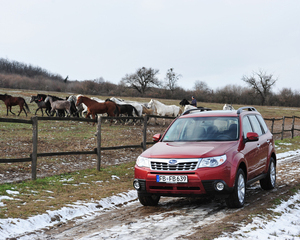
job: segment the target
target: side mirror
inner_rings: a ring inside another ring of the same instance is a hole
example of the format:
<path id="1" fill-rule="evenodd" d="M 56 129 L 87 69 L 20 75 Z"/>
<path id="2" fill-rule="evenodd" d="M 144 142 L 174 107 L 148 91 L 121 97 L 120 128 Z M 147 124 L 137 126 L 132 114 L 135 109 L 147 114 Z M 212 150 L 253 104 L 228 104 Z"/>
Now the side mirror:
<path id="1" fill-rule="evenodd" d="M 153 142 L 158 142 L 161 138 L 161 134 L 157 133 L 159 134 L 155 134 L 153 137 Z"/>
<path id="2" fill-rule="evenodd" d="M 259 137 L 259 135 L 257 133 L 253 132 L 248 132 L 247 135 L 246 142 L 258 141 Z"/>

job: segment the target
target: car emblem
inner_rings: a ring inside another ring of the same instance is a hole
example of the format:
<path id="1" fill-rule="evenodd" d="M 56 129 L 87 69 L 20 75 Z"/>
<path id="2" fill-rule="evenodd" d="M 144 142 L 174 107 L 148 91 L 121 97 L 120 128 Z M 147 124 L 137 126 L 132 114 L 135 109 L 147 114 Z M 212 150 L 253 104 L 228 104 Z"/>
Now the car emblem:
<path id="1" fill-rule="evenodd" d="M 169 160 L 169 164 L 172 165 L 173 165 L 177 164 L 177 160 L 173 159 L 171 160 Z"/>

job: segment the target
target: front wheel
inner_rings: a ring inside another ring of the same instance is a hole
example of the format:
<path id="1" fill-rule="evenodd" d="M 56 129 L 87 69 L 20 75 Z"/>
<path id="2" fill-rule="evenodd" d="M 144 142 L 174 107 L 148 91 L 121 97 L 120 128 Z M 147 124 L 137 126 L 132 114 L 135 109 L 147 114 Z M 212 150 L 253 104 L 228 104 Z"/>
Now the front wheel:
<path id="1" fill-rule="evenodd" d="M 226 198 L 226 203 L 229 208 L 240 208 L 244 206 L 245 197 L 246 189 L 245 174 L 243 170 L 241 169 L 239 169 L 236 176 L 234 188 L 233 192 L 230 194 L 228 198 Z"/>
<path id="2" fill-rule="evenodd" d="M 154 195 L 142 195 L 138 194 L 138 197 L 141 204 L 145 206 L 156 206 L 158 203 L 160 199 L 160 196 Z"/>
<path id="3" fill-rule="evenodd" d="M 260 184 L 262 189 L 266 190 L 270 190 L 274 188 L 275 187 L 276 177 L 276 166 L 275 162 L 273 158 L 271 158 L 270 161 L 270 163 L 268 171 L 266 178 L 260 180 Z"/>

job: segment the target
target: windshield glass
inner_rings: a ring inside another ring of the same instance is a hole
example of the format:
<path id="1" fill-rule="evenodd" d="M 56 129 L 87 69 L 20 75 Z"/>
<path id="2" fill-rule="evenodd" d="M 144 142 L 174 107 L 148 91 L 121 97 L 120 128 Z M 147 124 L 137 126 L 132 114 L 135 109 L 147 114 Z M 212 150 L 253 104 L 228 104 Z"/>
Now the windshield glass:
<path id="1" fill-rule="evenodd" d="M 230 141 L 237 140 L 239 136 L 239 125 L 237 117 L 197 117 L 193 118 L 180 118 L 175 121 L 170 127 L 162 140 L 163 142 L 186 141 Z"/>

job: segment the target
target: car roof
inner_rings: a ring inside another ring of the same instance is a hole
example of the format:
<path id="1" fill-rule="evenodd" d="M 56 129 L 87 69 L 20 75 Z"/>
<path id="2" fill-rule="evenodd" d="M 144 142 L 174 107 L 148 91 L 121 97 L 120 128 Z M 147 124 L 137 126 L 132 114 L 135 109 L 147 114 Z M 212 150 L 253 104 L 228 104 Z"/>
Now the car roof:
<path id="1" fill-rule="evenodd" d="M 198 117 L 202 117 L 223 116 L 229 116 L 236 117 L 242 114 L 243 115 L 244 115 L 250 112 L 258 114 L 260 113 L 253 107 L 247 107 L 249 106 L 245 107 L 242 107 L 237 110 L 218 110 L 204 109 L 203 111 L 203 108 L 193 109 L 186 111 L 179 117 L 181 118 Z"/>

